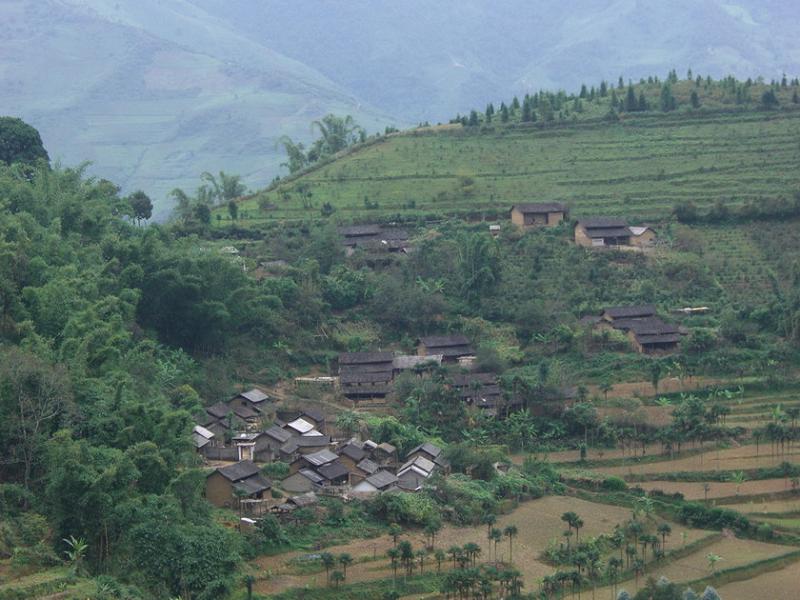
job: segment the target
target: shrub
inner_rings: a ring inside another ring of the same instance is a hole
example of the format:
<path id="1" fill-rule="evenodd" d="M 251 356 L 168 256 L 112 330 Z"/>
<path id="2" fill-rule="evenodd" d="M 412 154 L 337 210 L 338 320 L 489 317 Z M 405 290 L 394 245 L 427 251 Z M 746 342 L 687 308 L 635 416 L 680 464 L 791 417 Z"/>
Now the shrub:
<path id="1" fill-rule="evenodd" d="M 621 478 L 615 476 L 611 476 L 606 478 L 601 482 L 601 486 L 603 490 L 610 491 L 624 491 L 627 489 L 627 485 L 625 481 Z"/>
<path id="2" fill-rule="evenodd" d="M 751 523 L 747 518 L 732 510 L 716 507 L 708 507 L 702 504 L 694 502 L 683 504 L 679 511 L 679 519 L 683 522 L 693 527 L 700 528 L 719 529 L 728 528 L 743 531 L 747 531 L 751 529 Z"/>
<path id="3" fill-rule="evenodd" d="M 262 468 L 262 472 L 271 479 L 281 480 L 288 476 L 290 468 L 287 463 L 276 461 L 266 465 Z"/>

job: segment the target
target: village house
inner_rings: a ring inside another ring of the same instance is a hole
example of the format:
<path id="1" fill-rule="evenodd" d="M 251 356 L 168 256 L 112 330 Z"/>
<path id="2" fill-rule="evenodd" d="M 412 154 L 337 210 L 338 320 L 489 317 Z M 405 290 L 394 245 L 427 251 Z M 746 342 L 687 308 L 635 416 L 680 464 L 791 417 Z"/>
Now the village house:
<path id="1" fill-rule="evenodd" d="M 218 438 L 216 436 L 213 432 L 200 425 L 194 425 L 192 436 L 194 445 L 199 454 L 204 454 L 207 447 L 213 447 L 216 443 Z"/>
<path id="2" fill-rule="evenodd" d="M 394 445 L 384 442 L 385 443 L 378 444 L 372 452 L 370 459 L 382 467 L 396 466 L 398 462 L 398 454 L 397 449 Z"/>
<path id="3" fill-rule="evenodd" d="M 338 455 L 326 449 L 314 453 L 300 456 L 290 464 L 290 474 L 294 475 L 303 471 L 311 471 L 316 474 L 316 477 L 309 477 L 308 473 L 302 473 L 303 476 L 311 480 L 313 484 L 319 486 L 344 485 L 349 484 L 350 472 L 341 462 Z"/>
<path id="4" fill-rule="evenodd" d="M 282 421 L 286 423 L 293 421 L 297 419 L 302 419 L 313 424 L 314 428 L 320 432 L 325 433 L 326 421 L 326 417 L 324 411 L 311 407 L 305 407 L 301 409 L 278 411 L 278 418 Z"/>
<path id="5" fill-rule="evenodd" d="M 453 335 L 429 336 L 419 338 L 416 343 L 418 356 L 442 356 L 443 363 L 453 363 L 457 362 L 462 358 L 474 355 L 474 351 L 469 340 L 466 336 L 457 334 Z"/>
<path id="6" fill-rule="evenodd" d="M 304 468 L 287 477 L 281 481 L 281 487 L 284 491 L 292 493 L 306 493 L 321 490 L 322 486 L 325 481 L 323 477 L 316 473 L 313 469 Z"/>
<path id="7" fill-rule="evenodd" d="M 354 479 L 360 480 L 364 478 L 363 472 L 357 465 L 368 457 L 368 452 L 356 443 L 352 441 L 341 447 L 338 451 L 339 459 L 351 475 L 350 482 L 352 483 Z"/>
<path id="8" fill-rule="evenodd" d="M 229 400 L 227 404 L 232 408 L 238 407 L 249 408 L 259 414 L 265 415 L 269 413 L 271 409 L 269 406 L 271 403 L 268 395 L 258 388 L 253 388 L 251 390 L 239 393 Z"/>
<path id="9" fill-rule="evenodd" d="M 339 229 L 347 257 L 352 255 L 357 248 L 370 252 L 405 253 L 409 249 L 408 233 L 403 229 L 375 224 L 345 226 Z"/>
<path id="10" fill-rule="evenodd" d="M 247 459 L 259 462 L 271 462 L 278 459 L 281 455 L 280 448 L 292 439 L 292 435 L 287 431 L 275 425 L 264 431 L 240 433 L 233 437 L 233 442 L 238 450 L 238 460 L 243 460 Z"/>
<path id="11" fill-rule="evenodd" d="M 398 477 L 389 471 L 383 470 L 379 470 L 353 486 L 352 492 L 356 494 L 365 495 L 372 495 L 386 491 L 398 484 Z"/>
<path id="12" fill-rule="evenodd" d="M 603 311 L 598 326 L 610 327 L 626 334 L 632 346 L 637 352 L 645 354 L 663 354 L 677 351 L 683 333 L 678 326 L 666 323 L 656 315 L 656 309 L 654 305 L 647 305 L 627 306 L 607 308 Z"/>
<path id="13" fill-rule="evenodd" d="M 417 491 L 421 489 L 423 485 L 434 473 L 436 469 L 436 464 L 432 461 L 424 456 L 420 455 L 416 455 L 399 468 L 397 472 L 397 486 L 402 489 L 408 491 Z"/>
<path id="14" fill-rule="evenodd" d="M 460 399 L 466 404 L 484 410 L 486 415 L 496 416 L 500 413 L 501 409 L 506 411 L 515 407 L 517 403 L 513 398 L 505 399 L 496 374 L 492 373 L 465 373 L 452 375 L 452 385 L 459 395 Z"/>
<path id="15" fill-rule="evenodd" d="M 596 217 L 583 219 L 576 224 L 574 232 L 575 243 L 580 246 L 591 247 L 626 246 L 630 245 L 631 232 L 624 220 L 612 217 Z"/>
<path id="16" fill-rule="evenodd" d="M 272 508 L 271 512 L 283 520 L 294 521 L 293 514 L 297 509 L 310 509 L 317 505 L 319 501 L 318 497 L 314 491 L 308 491 L 308 492 L 289 497 L 286 502 Z"/>
<path id="17" fill-rule="evenodd" d="M 219 436 L 218 426 L 225 430 L 230 429 L 247 429 L 251 430 L 257 427 L 262 419 L 261 413 L 249 407 L 238 405 L 230 406 L 224 402 L 220 402 L 205 408 L 207 415 L 204 423 L 201 424 Z"/>
<path id="18" fill-rule="evenodd" d="M 223 467 L 217 468 L 206 477 L 205 496 L 214 506 L 231 508 L 237 507 L 241 499 L 259 500 L 263 499 L 264 493 L 271 489 L 271 482 L 260 473 L 259 467 L 249 460 L 245 460 Z"/>
<path id="19" fill-rule="evenodd" d="M 410 450 L 406 456 L 406 461 L 411 461 L 418 457 L 421 457 L 426 459 L 448 472 L 450 467 L 449 463 L 444 457 L 442 449 L 432 443 L 426 442 Z"/>
<path id="20" fill-rule="evenodd" d="M 515 225 L 525 229 L 539 227 L 556 227 L 568 217 L 568 209 L 564 204 L 558 203 L 528 203 L 526 204 L 518 204 L 511 207 L 510 214 L 511 222 Z"/>
<path id="21" fill-rule="evenodd" d="M 582 219 L 575 225 L 574 238 L 576 244 L 585 247 L 595 248 L 608 247 L 629 247 L 635 249 L 641 249 L 654 245 L 656 238 L 656 233 L 652 228 L 645 226 L 628 226 L 623 219 L 612 217 L 595 217 Z"/>
<path id="22" fill-rule="evenodd" d="M 394 355 L 390 352 L 354 352 L 340 354 L 338 359 L 339 373 L 339 385 L 344 396 L 352 400 L 374 398 L 384 398 L 389 392 L 391 382 L 393 378 L 393 363 Z"/>
<path id="23" fill-rule="evenodd" d="M 320 436 L 293 436 L 283 445 L 279 448 L 279 459 L 285 462 L 292 462 L 301 455 L 312 454 L 324 449 L 328 448 L 331 442 L 330 437 L 325 434 Z"/>

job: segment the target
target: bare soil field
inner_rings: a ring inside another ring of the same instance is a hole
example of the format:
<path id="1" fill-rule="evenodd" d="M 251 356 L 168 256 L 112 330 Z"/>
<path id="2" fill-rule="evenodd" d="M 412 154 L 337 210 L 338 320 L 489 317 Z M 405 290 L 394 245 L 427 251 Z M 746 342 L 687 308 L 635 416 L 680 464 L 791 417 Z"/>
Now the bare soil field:
<path id="1" fill-rule="evenodd" d="M 602 505 L 574 498 L 552 496 L 524 503 L 512 513 L 499 517 L 496 527 L 503 528 L 511 524 L 517 526 L 519 533 L 513 544 L 514 563 L 521 571 L 528 587 L 532 589 L 538 579 L 553 572 L 553 567 L 538 559 L 551 540 L 558 537 L 565 528 L 560 516 L 567 511 L 575 511 L 586 523 L 581 530 L 581 537 L 611 532 L 615 525 L 630 518 L 630 510 L 622 507 Z M 250 563 L 257 569 L 255 590 L 261 594 L 273 594 L 292 587 L 305 586 L 325 586 L 325 571 L 311 574 L 298 574 L 297 567 L 289 562 L 308 553 L 306 552 L 290 552 L 279 555 L 259 558 Z M 335 555 L 347 552 L 355 559 L 347 571 L 347 582 L 354 582 L 393 577 L 390 565 L 385 557 L 386 551 L 394 545 L 389 535 L 373 539 L 355 541 L 348 544 L 324 549 Z M 460 528 L 447 526 L 437 535 L 435 547 L 445 549 L 473 541 L 481 547 L 483 560 L 493 559 L 494 551 L 487 539 L 487 530 L 484 526 Z M 687 543 L 708 535 L 707 531 L 687 529 L 673 522 L 672 540 L 680 540 L 685 531 Z M 424 546 L 424 536 L 420 531 L 402 537 L 409 540 L 416 549 Z M 497 559 L 508 559 L 509 545 L 506 538 L 497 547 Z M 436 569 L 435 560 L 431 557 L 426 563 L 426 569 Z M 443 562 L 443 569 L 452 566 Z"/>
<path id="2" fill-rule="evenodd" d="M 797 585 L 800 581 L 800 563 L 796 562 L 781 570 L 764 573 L 749 580 L 727 584 L 716 589 L 724 600 L 752 600 L 757 599 L 796 600 L 800 599 L 800 590 Z"/>
<path id="3" fill-rule="evenodd" d="M 677 492 L 683 494 L 687 500 L 700 500 L 704 499 L 705 494 L 702 482 L 645 481 L 632 484 L 648 491 L 657 489 L 670 494 Z M 758 495 L 768 493 L 783 492 L 790 488 L 784 478 L 753 481 L 746 481 L 739 486 L 739 494 L 746 503 L 746 496 Z M 708 482 L 710 486 L 707 496 L 709 500 L 717 498 L 730 497 L 737 495 L 737 485 L 732 482 Z M 739 504 L 729 505 L 738 510 Z"/>
<path id="4" fill-rule="evenodd" d="M 771 501 L 751 502 L 744 504 L 738 504 L 733 507 L 740 512 L 754 515 L 765 514 L 800 513 L 800 495 L 795 499 L 775 500 Z"/>
<path id="5" fill-rule="evenodd" d="M 771 454 L 769 446 L 762 443 L 757 454 L 755 445 L 749 445 L 717 451 L 712 449 L 704 453 L 674 460 L 667 460 L 656 462 L 638 464 L 632 461 L 630 465 L 610 467 L 597 467 L 596 471 L 612 475 L 673 473 L 671 472 L 690 471 L 741 470 L 775 466 L 785 462 L 800 462 L 800 449 L 795 448 L 781 454 Z"/>
<path id="6" fill-rule="evenodd" d="M 649 564 L 645 576 L 638 579 L 640 587 L 651 576 L 657 579 L 662 575 L 675 582 L 686 582 L 709 576 L 711 571 L 707 558 L 708 554 L 715 554 L 723 558 L 716 565 L 717 571 L 745 565 L 762 560 L 779 556 L 792 552 L 796 548 L 749 540 L 742 540 L 731 537 L 722 539 L 691 554 L 663 567 Z M 619 585 L 617 589 L 625 589 L 633 595 L 636 588 L 634 578 Z M 748 598 L 750 600 L 757 598 L 768 598 L 772 600 L 787 600 L 793 596 L 756 595 Z M 598 589 L 597 598 L 610 598 L 610 588 Z M 722 594 L 724 600 L 729 600 L 729 596 Z"/>

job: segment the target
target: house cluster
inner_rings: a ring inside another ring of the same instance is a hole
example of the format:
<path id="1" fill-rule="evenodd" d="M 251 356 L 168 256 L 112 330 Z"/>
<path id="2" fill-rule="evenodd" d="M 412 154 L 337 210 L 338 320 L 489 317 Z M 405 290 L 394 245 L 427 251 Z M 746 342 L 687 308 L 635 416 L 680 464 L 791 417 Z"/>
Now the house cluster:
<path id="1" fill-rule="evenodd" d="M 346 255 L 350 257 L 358 248 L 370 254 L 391 253 L 400 253 L 405 254 L 409 252 L 410 246 L 408 233 L 404 229 L 378 224 L 368 224 L 343 227 L 339 228 L 339 233 L 342 237 L 342 243 L 345 248 Z"/>
<path id="2" fill-rule="evenodd" d="M 636 249 L 641 249 L 654 245 L 656 238 L 655 230 L 647 226 L 628 226 L 624 220 L 613 217 L 587 217 L 579 220 L 574 229 L 574 240 L 577 245 L 590 248 L 617 247 Z M 510 211 L 511 222 L 518 227 L 525 229 L 557 226 L 569 218 L 569 210 L 566 205 L 559 203 L 540 203 L 536 204 L 515 204 Z"/>
<path id="3" fill-rule="evenodd" d="M 467 367 L 474 363 L 474 351 L 469 339 L 462 335 L 421 337 L 417 341 L 417 355 L 396 355 L 391 352 L 353 352 L 341 353 L 338 358 L 338 370 L 339 384 L 342 394 L 347 398 L 355 401 L 386 397 L 391 390 L 392 382 L 397 375 L 405 371 L 412 371 L 445 364 L 457 364 Z"/>
<path id="4" fill-rule="evenodd" d="M 293 411 L 276 412 L 275 404 L 262 390 L 254 389 L 236 395 L 226 402 L 221 402 L 206 408 L 204 413 L 196 417 L 193 438 L 198 453 L 208 460 L 242 461 L 246 460 L 268 462 L 275 460 L 291 460 L 301 452 L 312 452 L 327 447 L 330 443 L 330 436 L 325 434 L 325 416 L 322 411 L 312 408 Z"/>
<path id="5" fill-rule="evenodd" d="M 624 333 L 636 351 L 643 354 L 664 354 L 676 351 L 683 335 L 689 333 L 683 328 L 665 322 L 657 316 L 655 305 L 648 305 L 613 307 L 605 309 L 601 315 L 590 319 L 596 329 L 613 329 Z"/>
<path id="6" fill-rule="evenodd" d="M 289 462 L 289 474 L 280 483 L 281 492 L 291 494 L 288 501 L 279 502 L 271 499 L 272 482 L 262 474 L 258 465 L 252 459 L 244 459 L 232 464 L 215 468 L 206 478 L 206 498 L 218 507 L 238 507 L 246 513 L 256 515 L 267 511 L 290 512 L 315 498 L 319 494 L 353 497 L 366 497 L 385 492 L 417 492 L 436 472 L 449 473 L 449 465 L 439 447 L 429 443 L 422 444 L 408 452 L 403 463 L 399 463 L 397 450 L 392 444 L 352 439 L 339 445 L 331 444 L 311 452 L 301 449 Z"/>

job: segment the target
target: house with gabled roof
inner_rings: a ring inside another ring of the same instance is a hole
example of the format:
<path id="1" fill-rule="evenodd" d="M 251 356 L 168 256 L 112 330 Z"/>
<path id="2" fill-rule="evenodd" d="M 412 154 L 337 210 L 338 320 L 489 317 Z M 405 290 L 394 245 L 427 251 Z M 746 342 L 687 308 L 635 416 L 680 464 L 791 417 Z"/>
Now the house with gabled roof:
<path id="1" fill-rule="evenodd" d="M 575 227 L 574 234 L 575 243 L 580 246 L 589 247 L 630 246 L 631 232 L 624 220 L 616 217 L 594 217 L 579 220 Z"/>
<path id="2" fill-rule="evenodd" d="M 441 335 L 420 337 L 416 342 L 418 356 L 442 356 L 442 361 L 446 363 L 455 363 L 461 358 L 474 355 L 474 350 L 469 339 L 465 336 L 460 334 L 451 334 L 449 335 Z"/>
<path id="3" fill-rule="evenodd" d="M 338 359 L 340 388 L 345 397 L 352 399 L 381 398 L 388 394 L 393 376 L 393 354 L 389 352 L 354 352 L 340 354 Z"/>
<path id="4" fill-rule="evenodd" d="M 433 474 L 438 466 L 435 463 L 424 456 L 420 455 L 416 455 L 398 469 L 397 474 L 397 486 L 408 491 L 418 491 L 422 486 Z"/>
<path id="5" fill-rule="evenodd" d="M 611 307 L 604 310 L 596 327 L 609 327 L 626 334 L 631 344 L 637 352 L 645 354 L 662 354 L 676 351 L 684 332 L 677 326 L 665 322 L 656 315 L 656 308 L 653 304 Z"/>
<path id="6" fill-rule="evenodd" d="M 385 491 L 398 484 L 398 477 L 389 471 L 385 470 L 380 470 L 353 486 L 352 491 L 357 494 L 366 495 L 373 495 Z"/>
<path id="7" fill-rule="evenodd" d="M 365 224 L 348 226 L 339 228 L 339 233 L 342 237 L 342 241 L 347 256 L 352 255 L 357 247 L 368 252 L 378 252 L 401 253 L 406 252 L 409 247 L 409 236 L 407 231 L 396 227 L 386 226 L 379 224 Z"/>
<path id="8" fill-rule="evenodd" d="M 286 462 L 291 462 L 303 455 L 315 453 L 321 450 L 328 448 L 331 442 L 330 437 L 326 435 L 318 436 L 292 436 L 279 450 L 279 455 L 280 459 Z"/>
<path id="9" fill-rule="evenodd" d="M 552 202 L 550 203 L 527 203 L 514 205 L 510 210 L 510 216 L 512 224 L 525 229 L 539 227 L 555 227 L 568 218 L 568 207 L 562 203 Z"/>
<path id="10" fill-rule="evenodd" d="M 217 468 L 206 477 L 205 496 L 212 504 L 218 507 L 236 507 L 241 499 L 262 500 L 266 491 L 271 489 L 272 485 L 271 481 L 262 475 L 258 466 L 251 461 L 245 460 L 226 466 Z"/>

